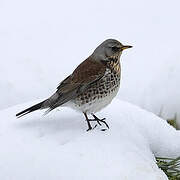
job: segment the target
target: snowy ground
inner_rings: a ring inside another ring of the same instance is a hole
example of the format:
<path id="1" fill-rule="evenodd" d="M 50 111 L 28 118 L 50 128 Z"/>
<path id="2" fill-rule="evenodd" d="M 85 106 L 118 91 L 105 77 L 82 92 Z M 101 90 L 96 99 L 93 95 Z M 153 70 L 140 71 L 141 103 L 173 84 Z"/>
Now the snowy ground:
<path id="1" fill-rule="evenodd" d="M 165 121 L 150 113 L 126 102 L 116 100 L 102 112 L 98 114 L 101 117 L 106 117 L 111 129 L 106 131 L 102 131 L 98 128 L 86 133 L 86 123 L 83 116 L 69 109 L 64 108 L 59 111 L 51 113 L 42 117 L 43 112 L 35 112 L 20 119 L 16 119 L 14 115 L 19 111 L 35 103 L 33 102 L 20 105 L 1 111 L 0 114 L 0 179 L 5 180 L 51 180 L 57 180 L 61 179 L 66 180 L 88 180 L 92 179 L 133 180 L 163 180 L 167 179 L 163 172 L 156 166 L 154 156 L 173 157 L 180 155 L 180 132 L 168 125 Z"/>

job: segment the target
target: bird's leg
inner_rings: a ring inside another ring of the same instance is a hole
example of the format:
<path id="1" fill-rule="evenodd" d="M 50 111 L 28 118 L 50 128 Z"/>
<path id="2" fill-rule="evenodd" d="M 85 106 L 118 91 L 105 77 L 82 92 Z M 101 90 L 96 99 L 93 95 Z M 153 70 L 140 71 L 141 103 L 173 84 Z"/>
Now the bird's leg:
<path id="1" fill-rule="evenodd" d="M 89 121 L 95 121 L 101 126 L 103 125 L 100 123 L 100 119 L 98 118 L 93 114 L 91 115 L 95 118 L 93 119 L 89 119 Z M 103 120 L 106 118 L 102 119 Z"/>
<path id="2" fill-rule="evenodd" d="M 83 113 L 86 119 L 88 126 L 87 132 L 88 131 L 94 129 L 97 125 L 93 128 L 92 127 L 90 123 L 91 120 L 89 119 L 86 113 Z"/>
<path id="3" fill-rule="evenodd" d="M 96 121 L 100 126 L 102 122 L 103 123 L 104 123 L 109 130 L 109 125 L 106 123 L 105 118 L 101 119 L 100 119 L 96 116 L 93 114 L 92 115 L 94 118 L 95 119 L 90 121 Z"/>

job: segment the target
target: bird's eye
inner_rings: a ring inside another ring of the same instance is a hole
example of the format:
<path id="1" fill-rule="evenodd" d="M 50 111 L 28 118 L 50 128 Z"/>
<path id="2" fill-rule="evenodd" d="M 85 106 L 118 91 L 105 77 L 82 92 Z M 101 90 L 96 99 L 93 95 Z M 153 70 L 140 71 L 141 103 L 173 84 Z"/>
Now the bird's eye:
<path id="1" fill-rule="evenodd" d="M 121 48 L 114 46 L 113 46 L 112 49 L 115 53 L 117 51 Z"/>

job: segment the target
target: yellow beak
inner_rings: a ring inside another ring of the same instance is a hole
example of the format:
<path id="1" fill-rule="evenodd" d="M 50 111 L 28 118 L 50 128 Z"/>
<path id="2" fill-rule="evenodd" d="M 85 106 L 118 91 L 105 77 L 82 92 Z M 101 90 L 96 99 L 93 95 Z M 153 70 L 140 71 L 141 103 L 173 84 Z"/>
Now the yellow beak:
<path id="1" fill-rule="evenodd" d="M 126 45 L 122 45 L 124 46 L 120 48 L 123 50 L 128 49 L 128 48 L 132 48 L 134 46 Z"/>

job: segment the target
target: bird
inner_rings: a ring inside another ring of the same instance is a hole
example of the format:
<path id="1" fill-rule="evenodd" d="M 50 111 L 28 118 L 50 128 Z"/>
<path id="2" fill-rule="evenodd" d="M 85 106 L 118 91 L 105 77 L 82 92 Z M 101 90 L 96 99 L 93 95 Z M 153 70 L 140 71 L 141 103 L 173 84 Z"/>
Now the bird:
<path id="1" fill-rule="evenodd" d="M 95 113 L 101 110 L 111 103 L 113 99 L 117 94 L 120 86 L 121 72 L 120 58 L 123 50 L 133 47 L 129 45 L 124 45 L 115 39 L 107 39 L 100 44 L 87 59 L 86 59 L 67 77 L 59 84 L 54 94 L 48 98 L 39 103 L 32 106 L 16 114 L 17 118 L 21 117 L 29 113 L 33 112 L 37 110 L 47 109 L 45 113 L 48 113 L 54 109 L 60 107 L 66 106 L 71 108 L 84 114 L 86 122 L 88 127 L 87 131 L 94 129 L 98 125 L 104 124 L 108 129 L 109 126 L 105 120 L 105 118 L 101 119 L 96 116 Z M 93 121 L 97 123 L 93 128 L 91 123 Z M 93 118 L 92 120 L 88 117 L 90 114 Z"/>

